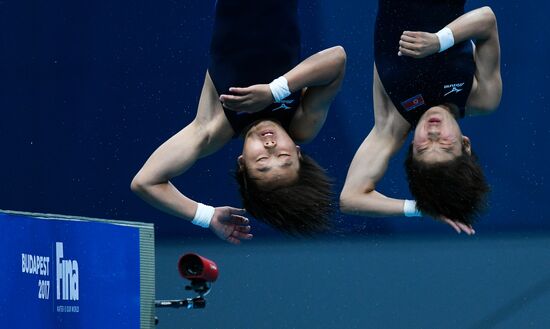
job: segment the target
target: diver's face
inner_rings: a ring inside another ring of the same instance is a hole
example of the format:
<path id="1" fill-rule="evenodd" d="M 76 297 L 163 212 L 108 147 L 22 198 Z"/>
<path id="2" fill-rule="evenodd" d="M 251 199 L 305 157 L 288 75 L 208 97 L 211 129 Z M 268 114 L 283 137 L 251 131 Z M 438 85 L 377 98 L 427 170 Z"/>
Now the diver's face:
<path id="1" fill-rule="evenodd" d="M 437 106 L 429 109 L 421 118 L 415 130 L 413 142 L 413 155 L 415 159 L 428 163 L 434 163 L 450 161 L 462 154 L 462 145 L 464 145 L 467 153 L 471 155 L 470 144 L 468 137 L 462 135 L 460 128 L 456 120 L 447 107 Z"/>
<path id="2" fill-rule="evenodd" d="M 247 133 L 245 137 L 242 155 L 238 159 L 240 168 L 248 171 L 248 175 L 253 179 L 257 180 L 258 186 L 263 187 L 267 189 L 290 184 L 298 178 L 299 162 L 301 156 L 299 147 L 293 141 L 285 130 L 278 124 L 272 121 L 261 121 L 250 129 Z"/>

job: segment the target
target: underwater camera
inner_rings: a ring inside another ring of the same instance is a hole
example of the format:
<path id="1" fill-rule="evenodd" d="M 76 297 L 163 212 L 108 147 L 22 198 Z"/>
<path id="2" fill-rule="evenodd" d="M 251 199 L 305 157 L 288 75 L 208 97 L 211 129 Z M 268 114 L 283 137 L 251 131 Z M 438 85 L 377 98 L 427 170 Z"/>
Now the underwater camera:
<path id="1" fill-rule="evenodd" d="M 208 294 L 211 287 L 211 283 L 215 281 L 218 277 L 218 266 L 212 261 L 195 253 L 186 253 L 179 258 L 177 265 L 178 271 L 182 277 L 191 281 L 190 284 L 185 286 L 185 290 L 191 290 L 198 294 L 198 296 L 193 298 L 188 298 L 176 300 L 156 300 L 154 305 L 158 308 L 167 308 L 165 307 L 195 309 L 205 308 L 206 302 L 204 296 Z M 155 317 L 155 324 L 158 324 L 158 318 Z"/>

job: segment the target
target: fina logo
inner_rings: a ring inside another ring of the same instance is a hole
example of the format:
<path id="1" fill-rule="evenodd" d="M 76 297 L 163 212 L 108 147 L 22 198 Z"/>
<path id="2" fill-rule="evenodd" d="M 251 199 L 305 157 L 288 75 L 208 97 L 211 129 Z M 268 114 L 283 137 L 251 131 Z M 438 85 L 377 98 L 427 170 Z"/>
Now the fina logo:
<path id="1" fill-rule="evenodd" d="M 63 242 L 56 242 L 56 276 L 57 296 L 57 300 L 64 300 L 79 301 L 79 272 L 78 263 L 76 260 L 64 259 Z"/>

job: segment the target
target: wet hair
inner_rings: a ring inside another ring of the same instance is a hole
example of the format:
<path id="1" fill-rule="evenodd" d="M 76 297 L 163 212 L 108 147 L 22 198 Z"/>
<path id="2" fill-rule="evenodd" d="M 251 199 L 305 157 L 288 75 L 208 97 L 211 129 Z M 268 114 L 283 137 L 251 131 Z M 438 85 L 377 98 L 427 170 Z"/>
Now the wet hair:
<path id="1" fill-rule="evenodd" d="M 300 166 L 297 180 L 290 185 L 278 187 L 270 190 L 261 189 L 258 185 L 256 180 L 250 177 L 246 169 L 238 166 L 235 175 L 243 202 L 244 208 L 257 219 L 287 234 L 294 236 L 308 236 L 328 230 L 330 226 L 330 218 L 334 208 L 334 195 L 332 191 L 332 182 L 324 170 L 309 156 L 302 154 L 300 161 Z"/>
<path id="2" fill-rule="evenodd" d="M 468 154 L 463 146 L 461 155 L 452 160 L 440 163 L 427 163 L 413 158 L 413 147 L 411 144 L 405 162 L 405 166 L 410 190 L 416 201 L 417 208 L 423 213 L 435 218 L 443 216 L 470 226 L 487 207 L 487 196 L 490 190 L 480 166 L 474 153 Z"/>

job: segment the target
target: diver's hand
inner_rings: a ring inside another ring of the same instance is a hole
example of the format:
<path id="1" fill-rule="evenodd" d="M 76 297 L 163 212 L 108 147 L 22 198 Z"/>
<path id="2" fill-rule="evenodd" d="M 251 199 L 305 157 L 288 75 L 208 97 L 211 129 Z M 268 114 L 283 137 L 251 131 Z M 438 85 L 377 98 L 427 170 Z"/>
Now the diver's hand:
<path id="1" fill-rule="evenodd" d="M 228 90 L 235 95 L 222 94 L 219 99 L 226 108 L 233 111 L 240 112 L 254 113 L 262 110 L 274 102 L 271 90 L 268 84 L 258 84 L 243 88 L 232 87 Z"/>
<path id="2" fill-rule="evenodd" d="M 249 221 L 246 217 L 242 216 L 245 212 L 245 210 L 226 206 L 222 207 L 216 207 L 214 214 L 210 223 L 210 229 L 221 239 L 233 244 L 240 244 L 242 240 L 250 240 L 253 236 L 249 233 L 252 228 L 248 225 Z"/>
<path id="3" fill-rule="evenodd" d="M 443 216 L 441 217 L 436 219 L 449 225 L 455 229 L 455 230 L 459 235 L 462 231 L 469 235 L 474 235 L 475 231 L 471 225 L 467 225 L 457 221 L 454 221 L 450 219 Z"/>
<path id="4" fill-rule="evenodd" d="M 400 38 L 399 45 L 399 49 L 398 56 L 407 56 L 415 58 L 423 58 L 430 55 L 434 54 L 438 52 L 440 48 L 439 39 L 435 33 L 421 32 L 404 31 Z"/>

